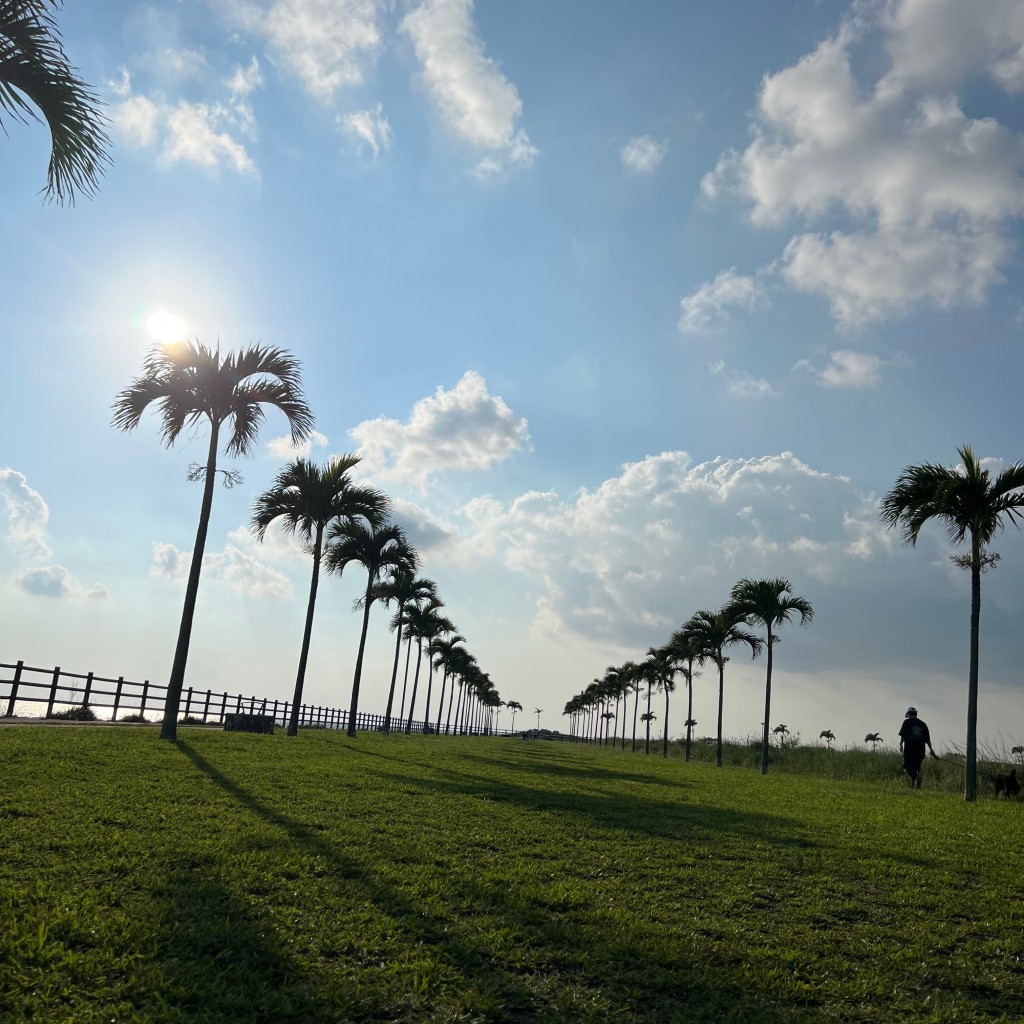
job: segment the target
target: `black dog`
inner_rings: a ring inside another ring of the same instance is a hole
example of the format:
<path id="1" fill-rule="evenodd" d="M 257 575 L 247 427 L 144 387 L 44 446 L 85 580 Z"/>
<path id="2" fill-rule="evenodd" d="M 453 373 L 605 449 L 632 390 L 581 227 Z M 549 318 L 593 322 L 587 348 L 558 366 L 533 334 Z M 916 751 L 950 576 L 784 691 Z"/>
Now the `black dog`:
<path id="1" fill-rule="evenodd" d="M 995 793 L 996 799 L 1002 794 L 1007 800 L 1014 796 L 1020 799 L 1021 789 L 1020 782 L 1017 777 L 1016 767 L 1008 773 L 1001 773 L 996 775 L 994 781 Z"/>

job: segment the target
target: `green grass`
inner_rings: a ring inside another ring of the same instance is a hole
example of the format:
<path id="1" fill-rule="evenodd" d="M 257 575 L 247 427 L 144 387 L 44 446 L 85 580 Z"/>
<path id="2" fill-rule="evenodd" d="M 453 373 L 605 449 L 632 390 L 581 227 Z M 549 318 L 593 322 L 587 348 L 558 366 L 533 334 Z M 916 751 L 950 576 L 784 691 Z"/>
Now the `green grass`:
<path id="1" fill-rule="evenodd" d="M 1018 1021 L 1024 1013 L 1020 842 L 1023 806 L 986 799 L 972 805 L 938 789 L 912 792 L 893 781 L 851 781 L 666 760 L 561 743 L 309 733 L 293 739 L 189 730 L 175 747 L 146 729 L 0 727 L 0 1021 L 14 1022 L 191 1022 L 494 1021 L 921 1022 Z"/>

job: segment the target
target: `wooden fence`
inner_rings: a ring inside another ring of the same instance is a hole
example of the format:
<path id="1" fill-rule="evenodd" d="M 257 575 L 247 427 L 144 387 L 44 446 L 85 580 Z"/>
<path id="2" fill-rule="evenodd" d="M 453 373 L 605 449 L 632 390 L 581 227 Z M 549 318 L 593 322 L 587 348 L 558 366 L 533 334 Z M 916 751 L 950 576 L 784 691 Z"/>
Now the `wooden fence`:
<path id="1" fill-rule="evenodd" d="M 67 672 L 58 667 L 47 669 L 32 667 L 19 661 L 15 664 L 0 663 L 0 713 L 14 718 L 18 704 L 45 709 L 45 714 L 30 717 L 51 718 L 57 708 L 88 707 L 95 712 L 102 709 L 111 711 L 107 721 L 118 722 L 128 715 L 154 714 L 154 721 L 162 718 L 167 689 L 165 685 L 99 676 L 92 672 L 85 674 Z M 182 690 L 179 719 L 199 720 L 205 724 L 223 724 L 225 715 L 234 713 L 271 715 L 277 725 L 287 726 L 291 702 L 187 687 Z M 348 723 L 348 710 L 305 704 L 300 706 L 299 727 L 345 730 Z M 359 712 L 356 716 L 356 730 L 380 730 L 384 724 L 384 716 Z M 396 731 L 405 725 L 392 715 L 392 729 Z M 424 723 L 413 721 L 412 731 L 424 731 Z"/>

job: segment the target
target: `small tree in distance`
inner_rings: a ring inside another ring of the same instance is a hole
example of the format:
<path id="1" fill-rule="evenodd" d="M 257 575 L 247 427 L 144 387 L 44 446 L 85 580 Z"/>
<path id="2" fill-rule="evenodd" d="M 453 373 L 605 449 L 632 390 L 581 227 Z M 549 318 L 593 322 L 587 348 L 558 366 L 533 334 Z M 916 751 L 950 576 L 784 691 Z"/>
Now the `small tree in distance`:
<path id="1" fill-rule="evenodd" d="M 819 733 L 819 738 L 825 740 L 827 749 L 831 749 L 831 744 L 835 739 L 835 735 L 829 728 Z"/>
<path id="2" fill-rule="evenodd" d="M 876 750 L 878 743 L 882 742 L 882 736 L 878 733 L 868 733 L 865 738 L 865 743 L 871 743 L 873 752 Z"/>

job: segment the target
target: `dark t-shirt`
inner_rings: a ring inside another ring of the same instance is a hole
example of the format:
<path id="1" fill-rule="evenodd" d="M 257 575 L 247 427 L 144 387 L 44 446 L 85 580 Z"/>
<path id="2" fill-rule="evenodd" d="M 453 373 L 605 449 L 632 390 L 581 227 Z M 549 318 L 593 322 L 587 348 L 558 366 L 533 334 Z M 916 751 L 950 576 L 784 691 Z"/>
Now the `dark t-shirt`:
<path id="1" fill-rule="evenodd" d="M 899 736 L 903 741 L 905 748 L 913 749 L 917 748 L 923 751 L 926 744 L 930 746 L 930 736 L 928 726 L 918 718 L 909 718 L 904 720 L 899 732 Z"/>

